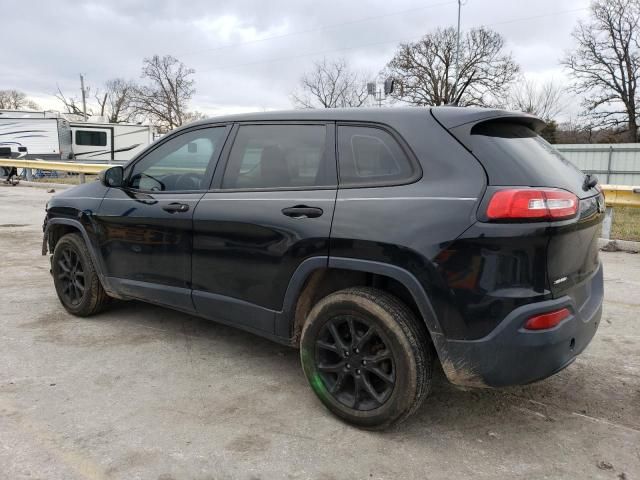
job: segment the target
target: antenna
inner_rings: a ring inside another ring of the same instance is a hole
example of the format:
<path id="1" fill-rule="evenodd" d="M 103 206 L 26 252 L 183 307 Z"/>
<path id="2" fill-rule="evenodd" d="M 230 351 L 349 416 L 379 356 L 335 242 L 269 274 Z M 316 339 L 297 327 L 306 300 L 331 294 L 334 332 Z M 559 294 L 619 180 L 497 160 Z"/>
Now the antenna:
<path id="1" fill-rule="evenodd" d="M 377 101 L 379 107 L 382 107 L 382 101 L 389 95 L 394 91 L 397 82 L 393 77 L 389 77 L 384 81 L 383 90 L 377 89 L 377 85 L 376 82 L 367 82 L 367 91 L 368 95 L 373 96 L 375 101 Z"/>

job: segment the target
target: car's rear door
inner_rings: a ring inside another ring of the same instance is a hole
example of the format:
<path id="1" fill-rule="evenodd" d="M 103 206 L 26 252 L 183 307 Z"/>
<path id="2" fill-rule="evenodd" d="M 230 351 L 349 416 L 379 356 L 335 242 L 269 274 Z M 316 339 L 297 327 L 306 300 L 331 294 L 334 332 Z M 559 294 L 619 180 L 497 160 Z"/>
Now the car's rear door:
<path id="1" fill-rule="evenodd" d="M 122 294 L 186 310 L 193 310 L 190 286 L 191 277 L 192 219 L 196 205 L 208 188 L 229 128 L 223 125 L 194 128 L 169 137 L 129 166 L 126 172 L 127 179 L 123 188 L 110 188 L 106 194 L 96 217 L 99 246 L 109 280 Z"/>
<path id="2" fill-rule="evenodd" d="M 335 128 L 333 124 L 324 122 L 277 123 L 243 123 L 235 126 L 223 155 L 227 159 L 225 167 L 217 169 L 212 188 L 199 203 L 194 214 L 194 245 L 192 266 L 193 302 L 199 314 L 210 318 L 263 332 L 274 333 L 275 312 L 282 310 L 285 292 L 293 273 L 303 261 L 312 257 L 325 260 L 328 255 L 328 244 L 336 197 Z"/>

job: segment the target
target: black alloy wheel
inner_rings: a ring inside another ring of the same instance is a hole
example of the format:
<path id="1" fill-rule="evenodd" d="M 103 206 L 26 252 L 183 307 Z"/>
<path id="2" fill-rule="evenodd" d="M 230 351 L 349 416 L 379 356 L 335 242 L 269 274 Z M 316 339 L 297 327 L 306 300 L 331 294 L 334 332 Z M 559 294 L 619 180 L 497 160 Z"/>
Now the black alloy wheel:
<path id="1" fill-rule="evenodd" d="M 321 378 L 328 390 L 340 403 L 355 410 L 366 411 L 379 407 L 387 401 L 394 389 L 396 377 L 394 360 L 389 347 L 389 342 L 381 332 L 365 318 L 353 315 L 338 315 L 327 321 L 316 342 L 316 363 Z"/>
<path id="2" fill-rule="evenodd" d="M 72 306 L 76 306 L 80 304 L 86 291 L 85 282 L 85 272 L 80 257 L 76 251 L 70 247 L 66 247 L 61 251 L 61 255 L 57 262 L 59 267 L 57 277 L 62 286 L 61 293 L 68 304 Z"/>
<path id="3" fill-rule="evenodd" d="M 51 270 L 57 294 L 64 308 L 71 313 L 78 316 L 90 316 L 100 311 L 110 300 L 102 286 L 88 249 L 82 237 L 76 233 L 70 233 L 61 237 L 56 243 L 51 261 Z"/>
<path id="4" fill-rule="evenodd" d="M 330 411 L 346 422 L 367 429 L 382 429 L 402 421 L 418 408 L 430 390 L 433 364 L 433 346 L 423 322 L 399 299 L 388 292 L 370 287 L 353 287 L 331 293 L 317 302 L 307 316 L 300 338 L 300 353 L 303 370 L 314 393 Z"/>

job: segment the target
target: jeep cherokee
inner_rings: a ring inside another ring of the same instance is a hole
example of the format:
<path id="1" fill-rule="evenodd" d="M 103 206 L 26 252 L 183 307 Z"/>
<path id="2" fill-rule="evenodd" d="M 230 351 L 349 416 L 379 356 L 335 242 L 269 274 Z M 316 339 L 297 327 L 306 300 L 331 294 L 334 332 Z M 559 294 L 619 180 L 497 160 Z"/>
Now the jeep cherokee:
<path id="1" fill-rule="evenodd" d="M 527 114 L 488 109 L 440 107 L 422 108 L 301 110 L 220 117 L 194 123 L 168 134 L 125 165 L 112 167 L 100 174 L 100 181 L 68 189 L 49 200 L 44 227 L 43 253 L 51 252 L 53 281 L 61 302 L 70 313 L 84 317 L 96 313 L 112 298 L 143 300 L 238 327 L 299 349 L 303 370 L 315 394 L 337 417 L 364 428 L 384 428 L 403 419 L 416 410 L 430 390 L 434 362 L 438 361 L 453 384 L 488 387 L 524 384 L 545 378 L 569 365 L 594 337 L 601 315 L 603 280 L 597 242 L 605 202 L 596 179 L 580 172 L 537 134 L 544 122 Z"/>

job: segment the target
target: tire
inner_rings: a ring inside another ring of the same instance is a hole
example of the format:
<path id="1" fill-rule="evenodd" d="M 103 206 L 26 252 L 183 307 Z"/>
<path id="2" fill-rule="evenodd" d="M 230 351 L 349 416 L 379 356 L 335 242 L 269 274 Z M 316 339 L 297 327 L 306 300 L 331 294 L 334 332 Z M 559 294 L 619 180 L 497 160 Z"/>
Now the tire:
<path id="1" fill-rule="evenodd" d="M 302 367 L 313 391 L 330 411 L 346 422 L 365 429 L 383 429 L 403 421 L 418 408 L 431 389 L 433 362 L 433 348 L 425 328 L 399 299 L 383 291 L 367 287 L 357 287 L 339 291 L 325 297 L 313 307 L 303 328 L 300 349 Z"/>
<path id="2" fill-rule="evenodd" d="M 64 308 L 73 315 L 84 317 L 96 314 L 107 304 L 110 298 L 103 289 L 84 240 L 79 234 L 71 233 L 63 236 L 56 244 L 52 259 L 52 273 L 57 294 Z"/>

